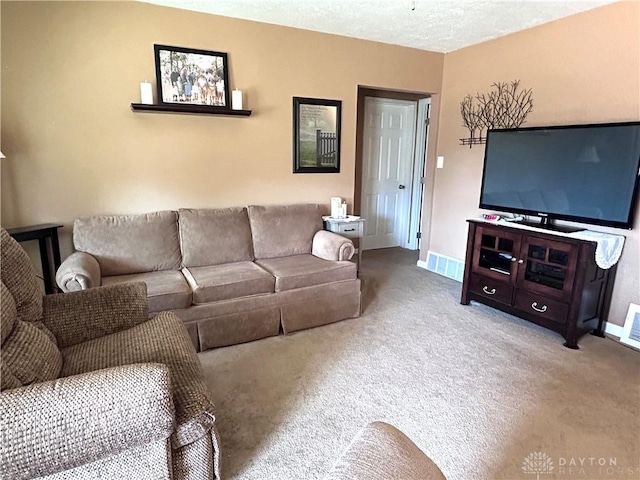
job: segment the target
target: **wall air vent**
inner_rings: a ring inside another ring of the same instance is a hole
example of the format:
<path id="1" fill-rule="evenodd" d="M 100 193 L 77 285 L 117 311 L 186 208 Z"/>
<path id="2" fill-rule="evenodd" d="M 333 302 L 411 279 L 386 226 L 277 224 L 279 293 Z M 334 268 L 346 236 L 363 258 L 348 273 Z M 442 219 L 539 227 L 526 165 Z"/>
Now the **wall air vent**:
<path id="1" fill-rule="evenodd" d="M 620 340 L 623 343 L 640 350 L 640 305 L 638 305 L 631 303 L 628 312 L 623 328 Z"/>

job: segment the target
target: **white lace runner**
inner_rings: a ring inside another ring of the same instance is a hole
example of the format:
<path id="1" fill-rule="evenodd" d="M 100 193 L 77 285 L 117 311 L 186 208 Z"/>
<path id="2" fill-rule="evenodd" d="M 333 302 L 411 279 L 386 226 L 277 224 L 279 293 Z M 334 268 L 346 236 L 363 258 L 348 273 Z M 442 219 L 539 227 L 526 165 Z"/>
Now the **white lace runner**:
<path id="1" fill-rule="evenodd" d="M 596 264 L 603 269 L 608 269 L 617 263 L 621 256 L 625 239 L 624 236 L 584 230 L 568 235 L 574 238 L 581 239 L 589 241 L 593 241 L 597 243 L 595 256 Z"/>

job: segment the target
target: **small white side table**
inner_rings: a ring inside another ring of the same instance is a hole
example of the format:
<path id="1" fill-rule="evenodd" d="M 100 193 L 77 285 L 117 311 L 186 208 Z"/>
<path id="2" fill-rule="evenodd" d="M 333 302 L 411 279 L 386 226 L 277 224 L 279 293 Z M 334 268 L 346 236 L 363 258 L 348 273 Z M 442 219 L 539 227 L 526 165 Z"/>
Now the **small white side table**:
<path id="1" fill-rule="evenodd" d="M 364 220 L 358 216 L 349 215 L 345 218 L 336 218 L 328 216 L 324 216 L 323 218 L 326 230 L 342 235 L 352 240 L 356 248 L 356 252 L 358 256 L 358 270 L 360 269 L 362 254 L 361 244 L 364 233 Z"/>

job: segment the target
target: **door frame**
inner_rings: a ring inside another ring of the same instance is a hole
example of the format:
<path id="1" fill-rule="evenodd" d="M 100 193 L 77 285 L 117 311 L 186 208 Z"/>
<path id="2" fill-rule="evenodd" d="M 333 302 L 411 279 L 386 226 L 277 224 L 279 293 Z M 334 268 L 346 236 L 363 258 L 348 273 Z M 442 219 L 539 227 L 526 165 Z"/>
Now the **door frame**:
<path id="1" fill-rule="evenodd" d="M 365 97 L 376 97 L 397 100 L 405 100 L 417 102 L 417 108 L 416 123 L 420 118 L 426 104 L 423 100 L 430 100 L 432 94 L 419 92 L 410 92 L 367 87 L 358 85 L 357 98 L 357 114 L 355 164 L 354 189 L 354 211 L 357 216 L 361 214 L 364 141 L 365 103 Z M 414 136 L 414 157 L 412 169 L 412 174 L 409 217 L 406 221 L 410 228 L 409 234 L 414 241 L 409 238 L 402 244 L 403 248 L 417 249 L 421 246 L 417 237 L 421 227 L 424 199 L 424 195 L 432 195 L 432 189 L 428 189 L 430 182 L 424 181 L 426 162 L 426 151 L 430 151 L 428 147 L 428 138 L 423 130 L 416 130 Z M 419 154 L 420 161 L 415 160 Z M 413 127 L 417 128 L 420 122 Z M 419 140 L 421 138 L 426 141 Z"/>
<path id="2" fill-rule="evenodd" d="M 423 199 L 425 191 L 425 173 L 427 150 L 429 139 L 429 123 L 431 107 L 431 98 L 423 98 L 418 100 L 417 117 L 416 122 L 415 133 L 414 158 L 410 212 L 409 227 L 409 236 L 406 248 L 417 251 L 420 247 L 420 234 Z"/>

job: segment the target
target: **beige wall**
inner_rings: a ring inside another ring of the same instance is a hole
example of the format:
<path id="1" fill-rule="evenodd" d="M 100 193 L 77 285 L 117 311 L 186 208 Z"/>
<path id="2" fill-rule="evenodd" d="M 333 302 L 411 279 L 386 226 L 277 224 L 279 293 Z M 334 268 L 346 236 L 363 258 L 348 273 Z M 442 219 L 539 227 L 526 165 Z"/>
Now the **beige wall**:
<path id="1" fill-rule="evenodd" d="M 132 2 L 1 2 L 2 150 L 9 158 L 2 161 L 2 224 L 8 226 L 54 221 L 64 223 L 63 256 L 71 252 L 70 225 L 75 217 L 86 214 L 142 212 L 165 208 L 218 206 L 305 201 L 327 203 L 330 196 L 339 195 L 353 202 L 357 85 L 434 94 L 442 113 L 434 121 L 441 126 L 430 135 L 427 185 L 434 184 L 433 206 L 427 196 L 421 257 L 424 261 L 428 250 L 463 259 L 467 218 L 477 216 L 483 148 L 458 146 L 458 139 L 466 135 L 459 113 L 459 102 L 466 94 L 487 91 L 492 82 L 520 79 L 524 88 L 533 88 L 534 107 L 527 126 L 640 119 L 640 4 L 632 2 L 611 5 L 446 55 Z M 139 81 L 155 81 L 153 43 L 229 52 L 231 87 L 245 90 L 245 107 L 255 111 L 249 118 L 131 113 L 129 103 L 139 101 Z M 292 175 L 291 103 L 293 95 L 343 100 L 341 174 Z M 610 321 L 622 325 L 629 302 L 640 303 L 640 218 L 636 230 L 630 232 L 618 275 Z M 432 157 L 445 155 L 445 169 L 435 171 Z"/>
<path id="2" fill-rule="evenodd" d="M 182 207 L 217 207 L 267 203 L 319 202 L 329 206 L 329 197 L 339 195 L 353 201 L 357 85 L 437 94 L 440 90 L 444 55 L 430 52 L 132 2 L 2 2 L 2 150 L 9 158 L 2 163 L 2 225 L 9 226 L 48 222 L 64 223 L 63 256 L 71 252 L 70 225 L 76 216 L 88 214 L 141 212 Z M 155 81 L 153 43 L 228 52 L 231 87 L 245 90 L 245 107 L 254 111 L 251 117 L 237 117 L 132 113 L 130 103 L 140 101 L 139 81 Z M 343 100 L 341 174 L 292 174 L 292 100 L 293 95 Z"/>
<path id="3" fill-rule="evenodd" d="M 522 88 L 532 88 L 534 106 L 524 126 L 552 125 L 640 120 L 640 2 L 622 2 L 590 11 L 532 29 L 445 55 L 442 99 L 437 154 L 445 156 L 445 168 L 436 172 L 430 250 L 456 258 L 464 258 L 467 226 L 464 219 L 479 216 L 478 202 L 484 150 L 483 146 L 467 147 L 459 146 L 459 139 L 469 135 L 462 123 L 458 105 L 465 95 L 489 91 L 492 83 L 520 80 Z M 630 302 L 640 303 L 640 211 L 633 231 L 588 227 L 593 229 L 625 234 L 627 241 L 619 267 L 609 321 L 619 325 L 623 323 Z M 422 250 L 421 259 L 426 259 L 426 251 Z"/>

